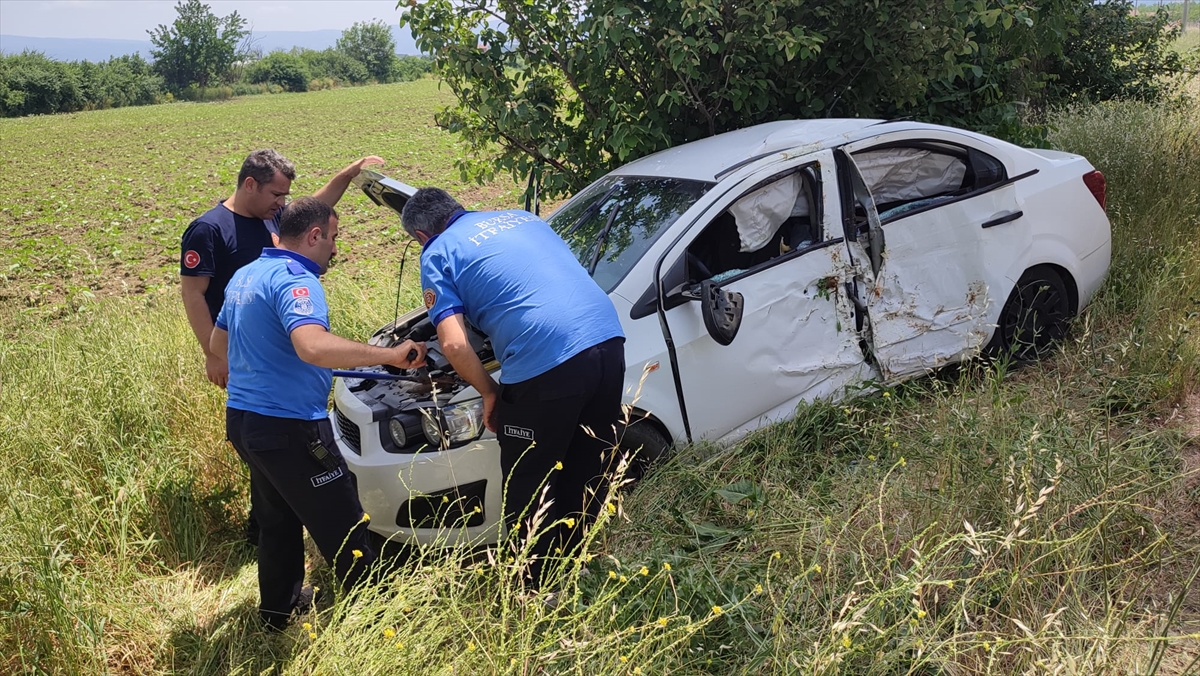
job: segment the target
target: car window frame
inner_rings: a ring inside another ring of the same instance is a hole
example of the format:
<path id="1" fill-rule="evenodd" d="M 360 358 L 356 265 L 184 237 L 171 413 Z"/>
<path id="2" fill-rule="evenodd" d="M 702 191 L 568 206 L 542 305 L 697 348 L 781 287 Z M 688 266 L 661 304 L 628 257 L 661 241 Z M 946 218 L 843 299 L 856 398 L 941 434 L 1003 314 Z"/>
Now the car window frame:
<path id="1" fill-rule="evenodd" d="M 738 197 L 733 199 L 729 205 L 706 223 L 690 244 L 685 249 L 686 253 L 704 233 L 720 216 L 728 212 L 729 207 L 747 195 L 791 175 L 812 168 L 818 192 L 813 196 L 813 205 L 823 237 L 834 234 L 833 230 L 826 227 L 824 201 L 826 187 L 821 178 L 821 163 L 818 158 L 812 161 L 785 169 L 759 181 L 740 193 Z M 747 269 L 741 273 L 727 278 L 715 284 L 718 289 L 811 252 L 844 242 L 844 236 L 838 236 L 781 254 Z"/>
<path id="2" fill-rule="evenodd" d="M 936 209 L 970 199 L 1004 187 L 1017 181 L 1037 173 L 1037 169 L 1015 176 L 1010 176 L 1007 165 L 998 157 L 979 148 L 958 142 L 932 138 L 913 138 L 886 142 L 878 145 L 865 147 L 853 152 L 845 152 L 848 158 L 852 163 L 856 154 L 896 148 L 915 148 L 945 154 L 952 154 L 947 152 L 947 146 L 961 150 L 961 159 L 970 171 L 975 171 L 971 164 L 970 151 L 972 150 L 997 162 L 1003 170 L 1003 179 L 935 204 L 931 204 L 884 219 L 880 218 L 880 226 L 884 227 L 892 223 Z"/>

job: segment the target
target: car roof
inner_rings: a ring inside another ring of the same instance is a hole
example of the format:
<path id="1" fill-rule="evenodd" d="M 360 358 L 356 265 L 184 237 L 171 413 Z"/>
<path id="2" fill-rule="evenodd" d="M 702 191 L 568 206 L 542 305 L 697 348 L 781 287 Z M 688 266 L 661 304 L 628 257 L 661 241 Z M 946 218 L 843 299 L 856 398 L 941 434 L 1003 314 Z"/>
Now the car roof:
<path id="1" fill-rule="evenodd" d="M 614 171 L 613 175 L 667 176 L 711 182 L 728 169 L 774 153 L 809 146 L 814 150 L 839 145 L 858 138 L 856 132 L 884 121 L 875 119 L 836 119 L 794 120 L 771 122 L 724 133 L 668 149 L 634 161 Z"/>

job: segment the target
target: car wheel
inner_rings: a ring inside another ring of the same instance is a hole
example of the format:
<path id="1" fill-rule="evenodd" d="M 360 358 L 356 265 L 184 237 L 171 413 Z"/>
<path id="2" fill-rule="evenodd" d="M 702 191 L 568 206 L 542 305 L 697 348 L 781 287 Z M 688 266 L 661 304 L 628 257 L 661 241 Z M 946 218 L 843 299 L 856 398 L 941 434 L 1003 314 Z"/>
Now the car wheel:
<path id="1" fill-rule="evenodd" d="M 671 445 L 669 441 L 654 423 L 644 417 L 633 421 L 625 428 L 618 446 L 619 452 L 631 455 L 632 459 L 624 477 L 635 482 L 641 479 L 650 469 L 668 456 Z"/>
<path id="2" fill-rule="evenodd" d="M 1068 289 L 1060 273 L 1048 266 L 1037 266 L 1026 271 L 1015 286 L 1000 315 L 996 331 L 988 348 L 989 353 L 996 356 L 1010 355 L 1019 360 L 1032 360 L 1045 356 L 1057 341 L 1064 337 L 1071 314 L 1071 304 Z"/>

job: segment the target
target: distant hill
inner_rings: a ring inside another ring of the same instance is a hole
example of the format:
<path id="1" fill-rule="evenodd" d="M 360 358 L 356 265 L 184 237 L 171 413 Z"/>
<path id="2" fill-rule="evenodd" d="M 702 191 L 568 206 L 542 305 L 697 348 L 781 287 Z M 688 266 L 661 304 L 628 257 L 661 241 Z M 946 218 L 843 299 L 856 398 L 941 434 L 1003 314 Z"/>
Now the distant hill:
<path id="1" fill-rule="evenodd" d="M 53 38 L 20 36 L 0 34 L 0 52 L 7 54 L 19 53 L 27 49 L 39 51 L 54 59 L 70 61 L 78 60 L 99 61 L 126 54 L 138 53 L 149 60 L 151 45 L 149 40 L 124 40 L 89 38 Z M 330 29 L 315 31 L 265 31 L 253 33 L 255 45 L 265 53 L 276 50 L 288 50 L 294 47 L 320 50 L 334 46 L 342 31 Z M 408 29 L 393 26 L 391 30 L 396 41 L 398 54 L 416 55 L 420 53 Z"/>

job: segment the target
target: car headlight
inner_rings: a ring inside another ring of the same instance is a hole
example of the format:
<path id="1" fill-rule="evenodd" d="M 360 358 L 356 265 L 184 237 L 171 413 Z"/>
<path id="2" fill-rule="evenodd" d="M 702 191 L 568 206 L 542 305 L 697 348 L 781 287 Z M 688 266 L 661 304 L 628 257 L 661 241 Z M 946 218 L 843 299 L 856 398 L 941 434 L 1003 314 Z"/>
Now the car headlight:
<path id="1" fill-rule="evenodd" d="M 410 413 L 402 413 L 389 419 L 387 429 L 392 441 L 398 449 L 403 449 L 419 440 L 418 436 L 422 431 L 420 416 L 415 416 Z"/>
<path id="2" fill-rule="evenodd" d="M 485 428 L 483 422 L 483 401 L 481 398 L 442 407 L 439 411 L 431 406 L 422 410 L 422 429 L 429 443 L 437 448 L 447 448 L 479 438 Z"/>

